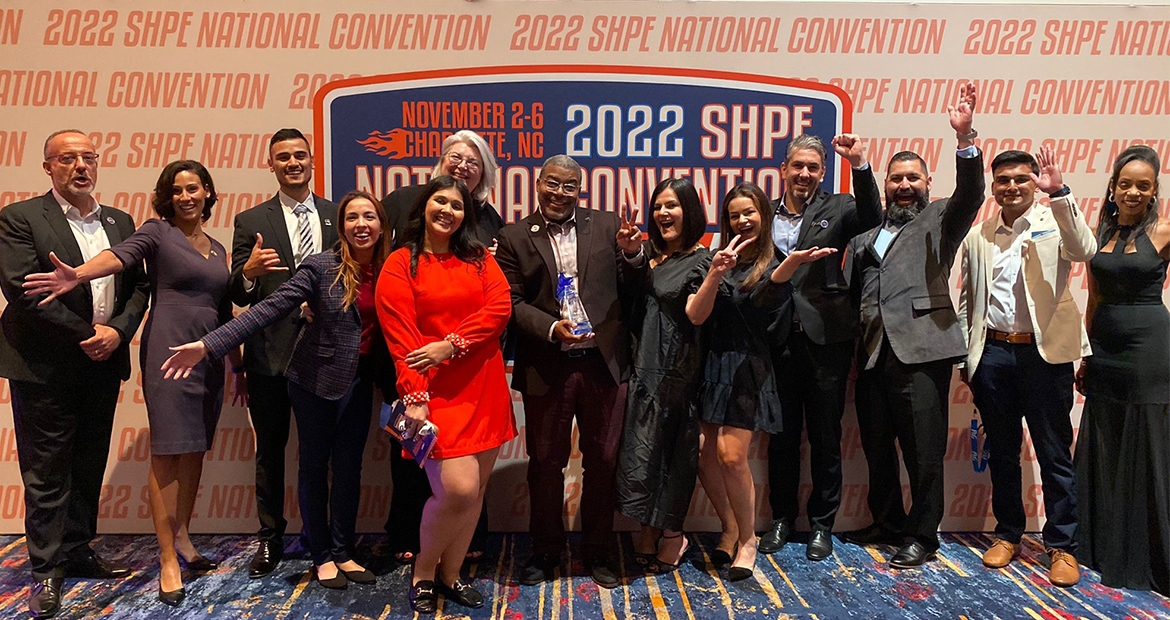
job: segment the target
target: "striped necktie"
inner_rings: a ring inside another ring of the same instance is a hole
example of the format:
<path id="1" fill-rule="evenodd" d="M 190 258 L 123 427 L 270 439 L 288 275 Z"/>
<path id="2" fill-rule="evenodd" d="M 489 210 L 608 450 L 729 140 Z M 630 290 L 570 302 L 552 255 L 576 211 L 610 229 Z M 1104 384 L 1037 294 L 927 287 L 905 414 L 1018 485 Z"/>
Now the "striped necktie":
<path id="1" fill-rule="evenodd" d="M 313 252 L 313 237 L 308 207 L 302 203 L 298 203 L 293 210 L 293 214 L 297 216 L 298 224 L 298 245 L 296 261 L 298 268 Z"/>

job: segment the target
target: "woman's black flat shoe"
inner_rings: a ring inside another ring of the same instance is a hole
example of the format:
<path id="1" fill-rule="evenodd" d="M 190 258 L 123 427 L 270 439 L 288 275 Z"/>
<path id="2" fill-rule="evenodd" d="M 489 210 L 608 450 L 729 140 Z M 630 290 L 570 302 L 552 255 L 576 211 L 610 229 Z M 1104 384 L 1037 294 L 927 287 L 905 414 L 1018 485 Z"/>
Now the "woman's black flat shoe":
<path id="1" fill-rule="evenodd" d="M 374 584 L 376 581 L 376 576 L 371 570 L 364 568 L 362 570 L 356 571 L 350 571 L 340 570 L 341 574 L 349 581 L 359 584 Z"/>
<path id="2" fill-rule="evenodd" d="M 337 574 L 331 578 L 326 579 L 322 579 L 318 573 L 316 567 L 313 567 L 312 572 L 315 579 L 324 587 L 331 589 L 339 590 L 346 589 L 349 581 L 344 573 L 339 570 Z"/>
<path id="3" fill-rule="evenodd" d="M 435 613 L 437 609 L 437 596 L 435 590 L 435 582 L 430 580 L 423 580 L 413 585 L 409 592 L 409 602 L 412 610 L 418 613 L 429 614 Z"/>
<path id="4" fill-rule="evenodd" d="M 458 579 L 449 587 L 440 580 L 435 581 L 436 588 L 444 597 L 465 607 L 474 608 L 479 608 L 483 606 L 485 601 L 482 595 L 476 590 L 468 584 Z"/>
<path id="5" fill-rule="evenodd" d="M 158 592 L 158 599 L 166 605 L 174 607 L 180 605 L 185 598 L 186 594 L 184 587 L 174 591 L 164 591 L 160 588 Z"/>

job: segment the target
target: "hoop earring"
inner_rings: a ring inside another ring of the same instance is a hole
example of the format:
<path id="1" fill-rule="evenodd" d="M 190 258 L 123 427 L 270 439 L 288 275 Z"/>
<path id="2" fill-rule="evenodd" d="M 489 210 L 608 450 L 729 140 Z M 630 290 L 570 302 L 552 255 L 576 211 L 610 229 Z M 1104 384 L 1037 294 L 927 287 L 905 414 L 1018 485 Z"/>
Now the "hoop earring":
<path id="1" fill-rule="evenodd" d="M 1115 203 L 1114 191 L 1111 188 L 1108 192 L 1106 200 L 1110 203 Z"/>

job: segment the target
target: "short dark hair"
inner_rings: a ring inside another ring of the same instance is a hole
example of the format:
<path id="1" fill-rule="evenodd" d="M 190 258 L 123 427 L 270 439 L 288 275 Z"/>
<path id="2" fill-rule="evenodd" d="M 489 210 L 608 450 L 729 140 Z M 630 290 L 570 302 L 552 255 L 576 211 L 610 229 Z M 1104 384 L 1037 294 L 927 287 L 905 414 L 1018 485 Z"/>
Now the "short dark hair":
<path id="1" fill-rule="evenodd" d="M 477 240 L 475 233 L 477 222 L 477 211 L 471 194 L 464 182 L 449 175 L 442 175 L 431 179 L 412 207 L 404 234 L 405 241 L 404 246 L 409 248 L 411 256 L 410 265 L 412 277 L 417 277 L 418 260 L 424 249 L 426 229 L 425 220 L 425 211 L 427 203 L 436 192 L 446 189 L 455 188 L 460 192 L 464 207 L 464 217 L 459 228 L 452 234 L 449 244 L 451 252 L 460 260 L 473 264 L 482 269 L 487 251 L 484 245 Z"/>
<path id="2" fill-rule="evenodd" d="M 272 147 L 276 144 L 283 141 L 290 140 L 299 139 L 305 142 L 307 146 L 311 146 L 308 140 L 301 131 L 295 128 L 282 128 L 273 134 L 270 140 L 269 151 L 271 153 Z"/>
<path id="3" fill-rule="evenodd" d="M 887 167 L 887 172 L 892 165 L 897 162 L 910 161 L 917 161 L 926 175 L 929 176 L 930 174 L 928 166 L 924 159 L 916 153 L 912 151 L 901 151 L 892 156 Z"/>
<path id="4" fill-rule="evenodd" d="M 1007 150 L 998 154 L 993 160 L 991 164 L 991 171 L 993 175 L 1002 166 L 1025 164 L 1029 164 L 1033 173 L 1038 175 L 1040 171 L 1038 164 L 1033 156 L 1025 151 L 1015 150 Z"/>
<path id="5" fill-rule="evenodd" d="M 650 212 L 646 216 L 649 240 L 657 252 L 664 255 L 668 250 L 657 224 L 649 221 L 657 198 L 663 191 L 670 189 L 676 196 L 683 212 L 682 233 L 682 249 L 687 250 L 699 243 L 707 229 L 706 212 L 695 187 L 689 179 L 681 178 L 668 178 L 659 183 L 652 192 L 650 199 Z"/>
<path id="6" fill-rule="evenodd" d="M 205 223 L 210 219 L 213 207 L 217 200 L 217 196 L 210 173 L 200 162 L 193 160 L 180 160 L 169 163 L 161 172 L 155 187 L 152 202 L 152 208 L 159 217 L 170 220 L 176 214 L 173 202 L 173 189 L 176 176 L 181 172 L 188 171 L 195 173 L 200 179 L 201 183 L 208 194 L 202 213 L 202 219 Z"/>

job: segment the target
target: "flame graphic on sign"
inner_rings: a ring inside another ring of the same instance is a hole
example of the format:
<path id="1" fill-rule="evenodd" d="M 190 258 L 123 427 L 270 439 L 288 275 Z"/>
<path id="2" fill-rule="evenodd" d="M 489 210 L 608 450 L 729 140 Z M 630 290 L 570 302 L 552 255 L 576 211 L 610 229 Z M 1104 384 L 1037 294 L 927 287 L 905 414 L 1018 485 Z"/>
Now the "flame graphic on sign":
<path id="1" fill-rule="evenodd" d="M 401 128 L 396 128 L 387 132 L 371 131 L 366 139 L 356 141 L 364 146 L 367 151 L 394 159 L 399 159 L 408 156 L 409 147 L 408 142 L 409 132 Z"/>

